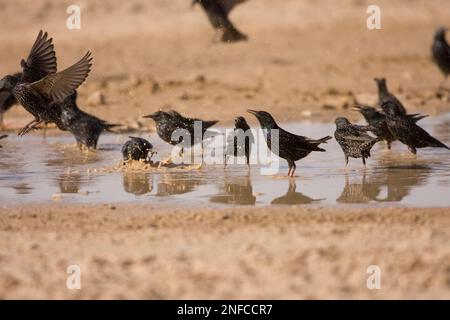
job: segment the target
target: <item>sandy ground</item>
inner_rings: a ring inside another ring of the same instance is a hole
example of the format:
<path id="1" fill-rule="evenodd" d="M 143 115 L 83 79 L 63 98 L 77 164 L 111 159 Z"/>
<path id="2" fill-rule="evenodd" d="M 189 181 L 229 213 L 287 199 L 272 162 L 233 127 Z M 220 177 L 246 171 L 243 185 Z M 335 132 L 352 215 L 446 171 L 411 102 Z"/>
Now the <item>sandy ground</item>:
<path id="1" fill-rule="evenodd" d="M 437 96 L 436 91 L 443 77 L 430 58 L 431 40 L 436 27 L 448 22 L 449 0 L 377 1 L 382 9 L 382 30 L 370 31 L 366 28 L 366 8 L 373 1 L 351 0 L 334 1 L 264 0 L 252 0 L 236 9 L 230 16 L 239 29 L 248 34 L 251 41 L 230 45 L 212 43 L 214 34 L 200 8 L 190 9 L 190 0 L 80 1 L 82 9 L 82 30 L 70 31 L 65 28 L 67 1 L 29 0 L 5 0 L 0 5 L 2 28 L 0 54 L 0 74 L 16 72 L 21 58 L 25 57 L 39 29 L 45 29 L 53 36 L 60 68 L 64 68 L 77 60 L 88 50 L 92 50 L 95 58 L 92 73 L 79 91 L 81 107 L 101 117 L 140 130 L 151 130 L 154 124 L 139 117 L 158 109 L 171 107 L 189 115 L 217 119 L 229 123 L 248 108 L 266 109 L 281 121 L 311 119 L 329 121 L 340 115 L 349 115 L 353 121 L 360 118 L 348 109 L 355 101 L 372 103 L 377 100 L 373 77 L 387 76 L 389 87 L 402 99 L 409 110 L 433 114 L 449 110 L 448 98 Z M 29 207 L 13 206 L 0 208 L 0 298 L 450 298 L 450 209 L 391 208 L 387 209 L 307 209 L 299 207 L 212 209 L 157 208 L 129 205 L 105 206 L 44 205 Z M 66 288 L 66 268 L 72 264 L 80 265 L 82 274 L 82 289 L 71 291 Z M 367 266 L 377 264 L 382 270 L 381 290 L 366 289 Z M 6 124 L 14 129 L 31 119 L 22 108 L 16 107 L 6 115 Z"/>

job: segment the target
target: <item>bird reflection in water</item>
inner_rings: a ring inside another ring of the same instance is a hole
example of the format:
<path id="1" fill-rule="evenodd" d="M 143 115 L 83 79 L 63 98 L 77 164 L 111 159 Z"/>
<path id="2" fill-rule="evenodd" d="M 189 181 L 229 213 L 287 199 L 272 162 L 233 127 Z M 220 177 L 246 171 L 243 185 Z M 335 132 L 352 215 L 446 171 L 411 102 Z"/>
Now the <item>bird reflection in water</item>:
<path id="1" fill-rule="evenodd" d="M 290 179 L 287 193 L 283 196 L 276 198 L 272 200 L 271 204 L 282 205 L 288 205 L 309 204 L 321 201 L 326 199 L 313 199 L 301 193 L 297 192 L 296 191 L 296 184 L 294 180 Z"/>
<path id="2" fill-rule="evenodd" d="M 381 185 L 378 183 L 374 183 L 374 181 L 368 181 L 368 179 L 365 170 L 363 174 L 361 181 L 359 178 L 355 181 L 350 182 L 349 174 L 345 174 L 345 185 L 343 190 L 340 196 L 335 200 L 339 203 L 367 203 L 374 200 L 377 197 L 381 190 Z"/>
<path id="3" fill-rule="evenodd" d="M 77 193 L 79 192 L 82 181 L 81 175 L 78 173 L 71 174 L 69 173 L 64 173 L 66 174 L 61 174 L 57 179 L 57 180 L 59 187 L 61 193 Z"/>
<path id="4" fill-rule="evenodd" d="M 149 193 L 153 190 L 153 179 L 149 178 L 148 174 L 141 172 L 123 172 L 123 187 L 125 192 L 133 194 L 138 196 L 143 195 Z"/>
<path id="5" fill-rule="evenodd" d="M 165 174 L 161 175 L 161 179 L 158 183 L 156 196 L 163 196 L 176 195 L 188 193 L 194 191 L 196 187 L 201 184 L 201 179 L 197 178 L 193 175 L 188 173 L 175 173 L 171 174 Z"/>
<path id="6" fill-rule="evenodd" d="M 254 196 L 250 177 L 235 177 L 237 178 L 227 179 L 226 178 L 224 187 L 221 190 L 219 194 L 212 197 L 210 199 L 211 202 L 218 203 L 240 205 L 254 205 L 256 201 L 256 197 Z"/>

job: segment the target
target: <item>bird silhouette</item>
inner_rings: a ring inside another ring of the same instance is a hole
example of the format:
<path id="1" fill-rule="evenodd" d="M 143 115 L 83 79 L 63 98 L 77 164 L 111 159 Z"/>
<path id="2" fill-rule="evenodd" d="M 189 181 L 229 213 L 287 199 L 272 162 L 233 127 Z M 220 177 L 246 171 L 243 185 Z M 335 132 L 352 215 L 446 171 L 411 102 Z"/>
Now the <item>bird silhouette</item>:
<path id="1" fill-rule="evenodd" d="M 225 159 L 225 167 L 227 164 L 228 158 L 231 156 L 237 157 L 242 156 L 246 156 L 246 164 L 250 167 L 250 161 L 251 147 L 255 140 L 250 128 L 245 119 L 245 118 L 240 116 L 235 118 L 235 127 L 232 133 L 229 134 L 227 138 L 227 145 Z"/>
<path id="2" fill-rule="evenodd" d="M 336 127 L 335 134 L 335 138 L 341 147 L 344 153 L 345 157 L 346 166 L 348 165 L 349 157 L 356 158 L 362 158 L 363 165 L 366 166 L 366 158 L 371 157 L 370 151 L 374 144 L 381 140 L 381 138 L 374 138 L 367 134 L 369 128 L 366 126 L 361 126 L 355 125 L 350 123 L 348 119 L 343 117 L 340 117 L 335 120 Z"/>
<path id="3" fill-rule="evenodd" d="M 67 130 L 73 134 L 76 140 L 77 144 L 80 148 L 96 149 L 99 138 L 103 131 L 111 131 L 112 128 L 119 126 L 118 124 L 111 124 L 104 120 L 102 120 L 79 109 L 77 102 L 77 92 L 75 92 L 69 96 L 60 104 L 61 110 L 61 122 L 65 130 Z"/>
<path id="4" fill-rule="evenodd" d="M 263 111 L 247 110 L 250 114 L 255 115 L 264 131 L 264 133 L 267 145 L 271 152 L 287 161 L 289 167 L 288 176 L 293 177 L 296 169 L 295 161 L 299 160 L 305 157 L 313 151 L 325 152 L 325 150 L 319 147 L 320 144 L 328 142 L 326 141 L 332 138 L 328 136 L 316 140 L 302 136 L 293 134 L 281 128 L 274 119 L 268 112 Z"/>
<path id="5" fill-rule="evenodd" d="M 443 27 L 441 27 L 436 30 L 432 46 L 432 53 L 434 61 L 437 65 L 444 75 L 444 81 L 446 80 L 450 71 L 450 47 L 445 37 L 446 33 L 448 29 Z"/>
<path id="6" fill-rule="evenodd" d="M 241 41 L 249 39 L 245 34 L 241 33 L 231 22 L 228 17 L 229 13 L 234 7 L 234 6 L 247 0 L 193 0 L 192 5 L 199 4 L 203 9 L 207 15 L 210 22 L 214 29 L 221 33 L 221 42 L 234 42 Z"/>
<path id="7" fill-rule="evenodd" d="M 55 51 L 52 43 L 52 39 L 47 39 L 48 34 L 40 31 L 26 61 L 22 59 L 21 63 L 22 69 L 22 77 L 19 79 L 13 76 L 9 75 L 0 80 L 0 90 L 9 90 L 24 108 L 36 118 L 26 125 L 19 133 L 20 136 L 25 134 L 42 123 L 54 123 L 60 128 L 64 128 L 60 121 L 61 109 L 56 105 L 74 92 L 85 80 L 90 70 L 92 58 L 90 51 L 80 60 L 70 67 L 60 72 L 57 72 Z"/>
<path id="8" fill-rule="evenodd" d="M 387 100 L 381 106 L 386 116 L 387 125 L 390 131 L 395 138 L 404 144 L 408 146 L 409 150 L 414 154 L 416 154 L 417 148 L 432 147 L 445 148 L 449 149 L 447 146 L 432 136 L 422 128 L 418 126 L 414 120 L 404 114 L 400 108 L 392 101 Z"/>

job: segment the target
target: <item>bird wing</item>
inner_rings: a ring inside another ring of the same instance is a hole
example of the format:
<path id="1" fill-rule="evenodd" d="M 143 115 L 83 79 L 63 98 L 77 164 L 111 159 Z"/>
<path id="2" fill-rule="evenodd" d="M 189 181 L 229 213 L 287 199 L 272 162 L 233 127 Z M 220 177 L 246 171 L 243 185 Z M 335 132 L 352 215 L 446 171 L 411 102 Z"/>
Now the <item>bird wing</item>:
<path id="1" fill-rule="evenodd" d="M 369 135 L 359 127 L 363 127 L 364 126 L 351 125 L 353 126 L 348 126 L 348 128 L 346 128 L 344 135 L 343 133 L 343 138 L 347 140 L 349 140 L 367 142 L 372 141 L 377 139 Z"/>
<path id="2" fill-rule="evenodd" d="M 246 1 L 248 0 L 221 0 L 222 6 L 227 14 L 237 5 Z"/>
<path id="3" fill-rule="evenodd" d="M 79 61 L 70 67 L 60 72 L 50 74 L 42 79 L 31 84 L 32 88 L 36 90 L 48 99 L 54 101 L 62 101 L 68 96 L 74 93 L 77 88 L 83 83 L 89 74 L 92 60 L 91 53 L 87 51 L 87 54 Z"/>
<path id="4" fill-rule="evenodd" d="M 55 54 L 54 47 L 52 43 L 52 38 L 47 39 L 48 35 L 47 32 L 43 33 L 41 29 L 31 49 L 26 61 L 22 59 L 21 65 L 23 69 L 21 80 L 23 82 L 31 83 L 39 80 L 52 73 L 56 73 L 57 69 L 56 55 Z"/>

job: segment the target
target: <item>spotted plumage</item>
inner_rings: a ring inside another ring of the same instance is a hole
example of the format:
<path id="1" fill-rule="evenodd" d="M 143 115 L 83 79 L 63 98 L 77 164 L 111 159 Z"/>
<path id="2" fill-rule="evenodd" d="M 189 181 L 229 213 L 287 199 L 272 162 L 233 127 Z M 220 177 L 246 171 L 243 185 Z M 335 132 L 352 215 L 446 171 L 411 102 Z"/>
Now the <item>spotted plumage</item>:
<path id="1" fill-rule="evenodd" d="M 225 167 L 227 164 L 228 158 L 232 156 L 236 157 L 245 156 L 246 158 L 246 163 L 249 167 L 250 163 L 250 157 L 252 144 L 256 141 L 255 140 L 250 128 L 246 121 L 244 117 L 236 117 L 235 120 L 235 127 L 232 133 L 229 134 L 227 138 L 227 144 L 225 160 Z"/>
<path id="2" fill-rule="evenodd" d="M 130 140 L 125 143 L 122 148 L 123 161 L 134 160 L 138 161 L 142 160 L 146 161 L 149 160 L 149 153 L 151 158 L 153 146 L 150 142 L 145 139 L 138 137 L 133 137 L 129 136 Z"/>
<path id="3" fill-rule="evenodd" d="M 103 131 L 109 131 L 118 125 L 109 123 L 85 112 L 78 107 L 76 99 L 77 99 L 77 93 L 75 93 L 66 98 L 61 104 L 61 122 L 65 129 L 71 132 L 74 136 L 78 145 L 80 148 L 95 149 L 97 148 L 97 144 L 100 136 Z"/>
<path id="4" fill-rule="evenodd" d="M 432 136 L 422 128 L 418 126 L 414 120 L 404 115 L 400 108 L 391 101 L 387 101 L 381 106 L 386 115 L 386 119 L 387 125 L 390 131 L 395 138 L 404 144 L 408 146 L 409 150 L 414 154 L 416 154 L 418 148 L 433 147 L 450 149 L 447 146 Z"/>
<path id="5" fill-rule="evenodd" d="M 77 88 L 82 84 L 88 75 L 90 70 L 92 58 L 90 51 L 79 61 L 70 67 L 60 72 L 57 72 L 56 65 L 56 58 L 51 38 L 47 40 L 48 34 L 40 31 L 34 44 L 26 61 L 22 59 L 21 64 L 23 70 L 21 79 L 11 76 L 7 76 L 0 81 L 0 90 L 8 90 L 28 112 L 32 114 L 35 118 L 20 131 L 18 135 L 23 135 L 39 125 L 39 124 L 52 122 L 62 129 L 60 119 L 61 111 L 57 104 L 63 101 L 66 97 L 74 93 Z"/>
<path id="6" fill-rule="evenodd" d="M 202 141 L 207 130 L 219 121 L 206 121 L 199 119 L 185 117 L 173 110 L 166 112 L 162 111 L 158 111 L 143 117 L 153 119 L 155 122 L 156 130 L 159 137 L 166 142 L 173 145 L 177 145 L 183 142 L 183 146 L 192 146 Z M 201 125 L 201 136 L 199 132 L 195 132 L 195 125 Z M 191 140 L 189 141 L 183 141 L 184 137 L 185 136 Z M 189 137 L 185 135 L 189 134 Z"/>
<path id="7" fill-rule="evenodd" d="M 349 157 L 356 158 L 362 158 L 363 165 L 366 165 L 366 159 L 371 156 L 370 151 L 375 144 L 382 139 L 370 136 L 367 132 L 369 128 L 366 126 L 362 126 L 351 124 L 347 118 L 340 117 L 335 120 L 336 128 L 334 135 L 336 140 L 344 152 L 346 165 L 348 165 Z"/>
<path id="8" fill-rule="evenodd" d="M 296 169 L 295 161 L 302 159 L 314 151 L 324 152 L 327 151 L 319 147 L 320 144 L 325 143 L 332 137 L 328 136 L 317 140 L 306 137 L 293 134 L 279 127 L 272 116 L 268 112 L 262 111 L 248 110 L 246 111 L 256 116 L 264 132 L 267 145 L 271 152 L 287 161 L 289 167 L 288 176 L 293 177 Z"/>

